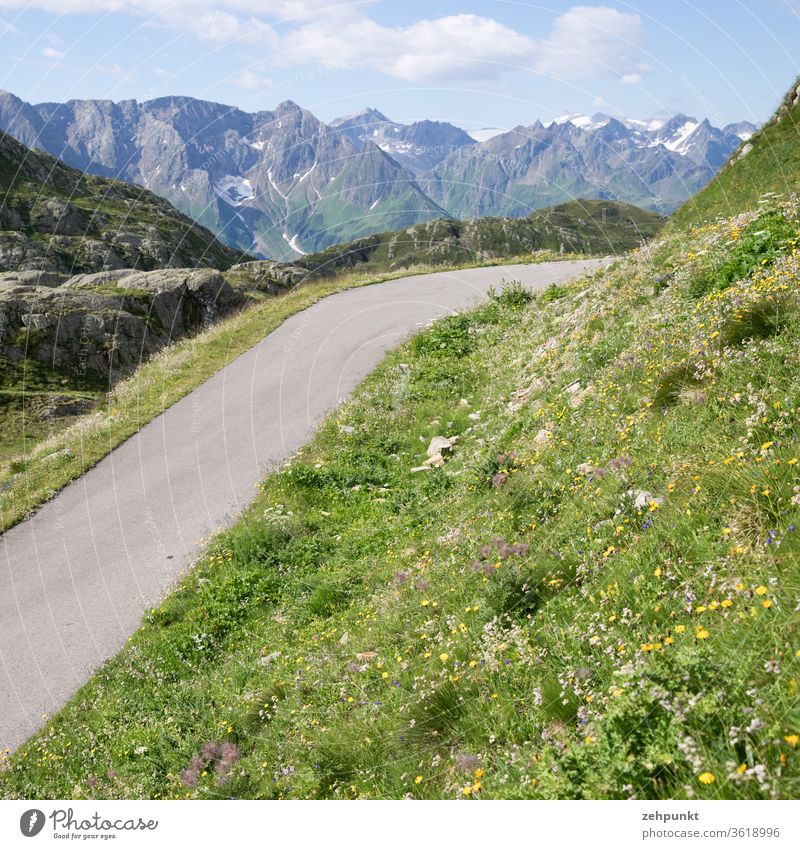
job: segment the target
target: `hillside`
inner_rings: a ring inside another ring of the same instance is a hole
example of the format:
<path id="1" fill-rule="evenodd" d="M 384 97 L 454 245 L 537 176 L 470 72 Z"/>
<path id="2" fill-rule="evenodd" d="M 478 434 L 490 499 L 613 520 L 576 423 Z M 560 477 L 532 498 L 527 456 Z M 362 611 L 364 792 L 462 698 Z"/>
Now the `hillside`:
<path id="1" fill-rule="evenodd" d="M 4 134 L 0 138 L 0 461 L 18 455 L 46 434 L 61 432 L 72 419 L 94 408 L 110 385 L 136 369 L 147 357 L 182 338 L 194 334 L 245 304 L 245 293 L 230 286 L 219 272 L 205 266 L 225 269 L 247 257 L 220 243 L 215 236 L 174 209 L 167 201 L 145 190 L 119 181 L 84 175 L 46 154 L 30 150 Z"/>
<path id="2" fill-rule="evenodd" d="M 660 215 L 630 205 L 606 201 L 573 201 L 537 211 L 524 218 L 481 218 L 465 221 L 440 219 L 399 230 L 376 234 L 295 260 L 293 264 L 325 275 L 349 267 L 378 272 L 422 265 L 432 266 L 465 264 L 527 256 L 540 251 L 577 254 L 604 255 L 623 253 L 656 236 L 665 224 Z"/>
<path id="3" fill-rule="evenodd" d="M 769 202 L 788 199 L 800 190 L 800 77 L 786 95 L 773 117 L 764 127 L 744 142 L 728 163 L 708 186 L 684 204 L 673 216 L 674 226 L 687 226 L 730 216 L 756 207 L 763 198 Z"/>
<path id="4" fill-rule="evenodd" d="M 223 269 L 242 259 L 242 255 L 219 242 L 214 235 L 174 209 L 168 202 L 146 190 L 118 181 L 82 174 L 49 155 L 29 149 L 3 133 L 0 137 L 0 271 L 43 271 L 63 275 L 127 268 L 150 270 L 157 268 L 208 266 Z"/>
<path id="5" fill-rule="evenodd" d="M 800 790 L 800 574 L 800 408 L 796 353 L 800 339 L 800 208 L 773 201 L 696 229 L 676 227 L 601 274 L 536 296 L 510 284 L 476 309 L 436 322 L 391 355 L 288 466 L 270 475 L 241 521 L 212 541 L 205 557 L 175 593 L 151 611 L 138 634 L 0 772 L 0 791 L 9 798 L 86 797 L 796 799 Z M 738 211 L 748 200 L 730 196 Z"/>
<path id="6" fill-rule="evenodd" d="M 338 242 L 372 233 L 377 229 L 397 229 L 442 216 L 447 216 L 446 212 L 423 193 L 417 184 L 399 164 L 376 145 L 369 141 L 360 156 L 352 159 L 322 192 L 311 214 L 305 209 L 298 211 L 305 216 L 303 220 L 288 219 L 287 226 L 290 231 L 298 233 L 295 243 L 321 245 Z"/>

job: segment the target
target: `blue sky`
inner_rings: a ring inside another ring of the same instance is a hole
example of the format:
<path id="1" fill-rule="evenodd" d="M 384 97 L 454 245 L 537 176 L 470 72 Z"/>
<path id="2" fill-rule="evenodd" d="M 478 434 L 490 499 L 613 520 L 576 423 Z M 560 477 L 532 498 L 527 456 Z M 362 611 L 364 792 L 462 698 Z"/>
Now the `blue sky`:
<path id="1" fill-rule="evenodd" d="M 600 3 L 496 1 L 468 2 L 324 2 L 320 0 L 0 0 L 0 86 L 31 102 L 76 98 L 147 99 L 176 93 L 238 105 L 251 112 L 290 98 L 326 120 L 373 105 L 395 120 L 409 121 L 425 117 L 451 121 L 470 130 L 488 126 L 507 128 L 568 112 L 607 112 L 642 118 L 682 112 L 720 124 L 738 120 L 765 120 L 799 71 L 800 0 L 639 0 Z"/>

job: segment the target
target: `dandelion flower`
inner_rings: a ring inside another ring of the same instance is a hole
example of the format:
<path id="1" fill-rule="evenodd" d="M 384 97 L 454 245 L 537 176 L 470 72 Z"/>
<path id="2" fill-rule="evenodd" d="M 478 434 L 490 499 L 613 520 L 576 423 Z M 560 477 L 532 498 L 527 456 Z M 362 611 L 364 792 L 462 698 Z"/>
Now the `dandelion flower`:
<path id="1" fill-rule="evenodd" d="M 716 779 L 713 773 L 707 771 L 702 773 L 698 777 L 698 779 L 702 784 L 709 785 L 714 783 Z"/>

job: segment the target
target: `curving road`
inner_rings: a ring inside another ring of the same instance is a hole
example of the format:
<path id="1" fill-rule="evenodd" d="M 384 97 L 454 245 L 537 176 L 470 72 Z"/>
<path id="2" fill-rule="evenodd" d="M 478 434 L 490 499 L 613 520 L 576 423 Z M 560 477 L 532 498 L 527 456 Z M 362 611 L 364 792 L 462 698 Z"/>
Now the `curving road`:
<path id="1" fill-rule="evenodd" d="M 74 693 L 103 662 L 114 655 L 137 628 L 143 612 L 158 601 L 198 554 L 200 540 L 231 521 L 255 496 L 257 482 L 309 440 L 321 418 L 340 403 L 389 350 L 431 319 L 471 305 L 505 277 L 538 289 L 602 265 L 600 260 L 488 268 L 414 276 L 335 294 L 295 316 L 141 430 L 29 519 L 0 536 L 0 750 L 16 748 Z"/>

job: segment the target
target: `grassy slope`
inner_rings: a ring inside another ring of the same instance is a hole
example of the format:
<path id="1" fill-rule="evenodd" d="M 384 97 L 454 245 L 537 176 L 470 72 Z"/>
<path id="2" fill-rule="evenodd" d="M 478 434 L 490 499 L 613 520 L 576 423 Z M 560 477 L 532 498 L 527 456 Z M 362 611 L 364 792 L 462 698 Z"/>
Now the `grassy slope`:
<path id="1" fill-rule="evenodd" d="M 800 103 L 789 109 L 799 77 L 777 114 L 782 118 L 779 122 L 773 119 L 748 141 L 753 147 L 752 151 L 741 159 L 723 168 L 711 183 L 675 213 L 671 220 L 674 226 L 688 226 L 754 209 L 767 193 L 784 200 L 800 190 Z"/>
<path id="2" fill-rule="evenodd" d="M 401 230 L 387 231 L 300 258 L 297 263 L 309 268 L 320 267 L 323 273 L 344 264 L 355 264 L 374 271 L 393 270 L 418 263 L 445 264 L 465 261 L 469 262 L 520 255 L 537 250 L 566 251 L 591 255 L 617 254 L 638 246 L 642 241 L 658 235 L 665 221 L 656 214 L 627 204 L 589 200 L 571 202 L 539 210 L 522 219 L 482 218 L 467 222 L 438 219 Z"/>
<path id="3" fill-rule="evenodd" d="M 35 415 L 36 395 L 70 395 L 76 391 L 72 382 L 53 383 L 53 375 L 44 370 L 28 367 L 20 378 L 0 383 L 8 392 L 0 397 L 0 531 L 14 525 L 72 480 L 88 470 L 118 445 L 221 368 L 254 345 L 287 318 L 332 293 L 406 275 L 444 270 L 439 267 L 418 266 L 392 273 L 354 271 L 308 284 L 276 297 L 258 298 L 252 306 L 222 321 L 197 336 L 182 341 L 162 351 L 107 394 L 94 387 L 84 387 L 80 397 L 94 397 L 98 405 L 96 412 L 73 419 L 42 422 Z M 503 262 L 540 262 L 557 258 L 548 252 L 543 252 Z M 233 286 L 248 282 L 239 275 L 229 274 Z M 451 268 L 475 267 L 452 264 Z"/>
<path id="4" fill-rule="evenodd" d="M 800 720 L 798 435 L 800 376 L 793 364 L 800 333 L 797 249 L 750 266 L 752 276 L 699 298 L 692 281 L 715 274 L 761 223 L 742 218 L 692 231 L 677 231 L 593 279 L 549 291 L 530 303 L 514 288 L 472 312 L 439 322 L 388 358 L 290 466 L 266 479 L 262 493 L 240 523 L 213 541 L 203 562 L 145 623 L 123 652 L 98 673 L 45 729 L 9 760 L 0 778 L 5 796 L 209 797 L 796 797 L 800 788 Z M 460 435 L 453 457 L 439 470 L 413 474 L 432 435 Z M 798 231 L 796 211 L 785 210 L 786 219 Z"/>
<path id="5" fill-rule="evenodd" d="M 223 269 L 250 257 L 219 242 L 212 233 L 185 216 L 166 201 L 143 188 L 118 181 L 83 174 L 40 151 L 31 150 L 5 134 L 0 134 L 0 203 L 18 214 L 28 235 L 44 244 L 61 265 L 61 270 L 71 273 L 95 270 L 85 264 L 86 241 L 103 238 L 136 267 L 157 267 L 152 261 L 144 263 L 142 251 L 114 240 L 124 232 L 151 241 L 155 232 L 167 251 L 183 266 L 208 266 Z M 64 236 L 54 239 L 50 233 L 36 233 L 36 226 L 30 227 L 31 217 L 53 199 L 70 202 L 83 216 L 86 236 Z M 89 252 L 98 253 L 96 246 Z"/>

